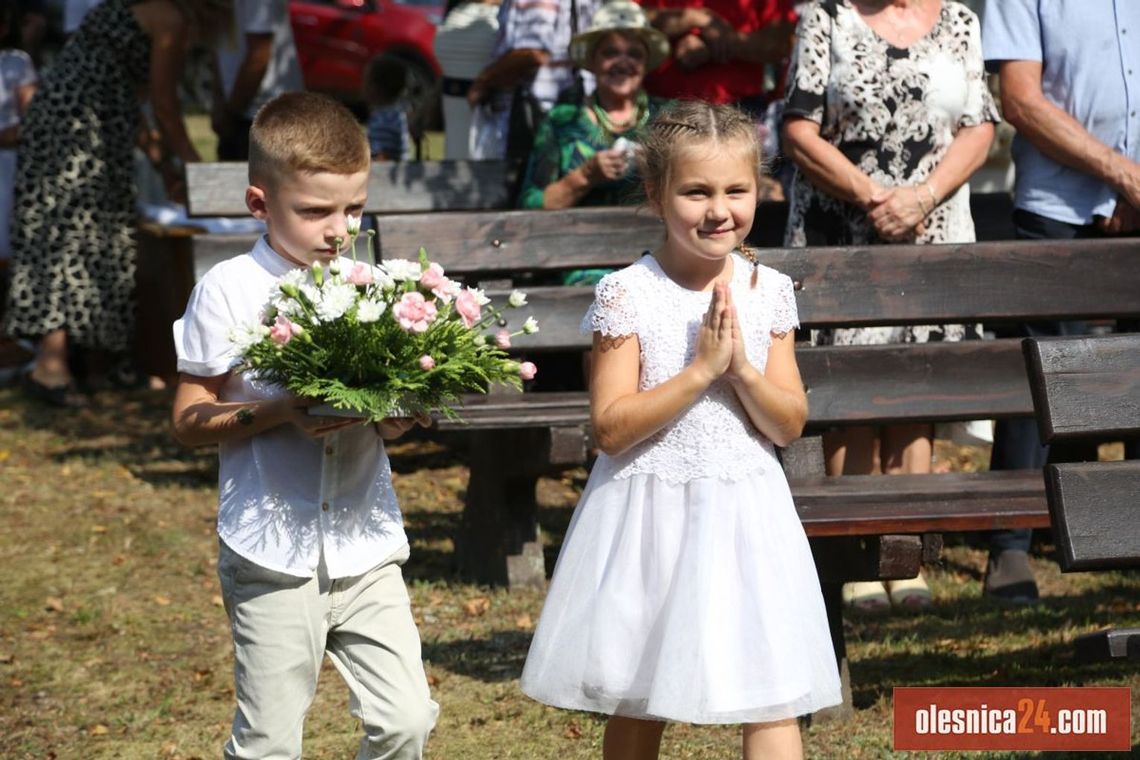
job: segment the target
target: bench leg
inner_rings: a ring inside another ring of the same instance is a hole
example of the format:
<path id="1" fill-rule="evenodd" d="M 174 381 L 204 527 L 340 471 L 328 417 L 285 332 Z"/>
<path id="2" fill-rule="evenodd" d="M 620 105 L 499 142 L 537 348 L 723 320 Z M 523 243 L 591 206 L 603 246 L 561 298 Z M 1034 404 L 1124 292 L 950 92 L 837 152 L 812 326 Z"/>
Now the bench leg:
<path id="1" fill-rule="evenodd" d="M 456 557 L 459 570 L 463 576 L 481 583 L 543 589 L 546 583 L 546 573 L 537 517 L 536 487 L 539 473 L 534 453 L 549 449 L 549 434 L 541 429 L 480 431 L 472 433 L 470 451 L 470 475 L 460 533 L 456 542 Z"/>

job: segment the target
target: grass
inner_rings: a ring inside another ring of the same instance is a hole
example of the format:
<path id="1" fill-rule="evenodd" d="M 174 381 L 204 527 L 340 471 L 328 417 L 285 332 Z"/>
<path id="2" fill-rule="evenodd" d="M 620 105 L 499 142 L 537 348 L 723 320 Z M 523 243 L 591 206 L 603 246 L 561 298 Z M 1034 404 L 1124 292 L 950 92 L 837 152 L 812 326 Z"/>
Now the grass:
<path id="1" fill-rule="evenodd" d="M 182 450 L 168 436 L 165 420 L 170 398 L 164 391 L 98 395 L 92 408 L 62 415 L 28 404 L 13 390 L 0 390 L 0 559 L 6 576 L 0 599 L 0 758 L 216 758 L 227 732 L 232 708 L 230 642 L 215 575 L 215 456 L 212 450 Z M 876 758 L 902 756 L 891 751 L 891 687 L 898 685 L 1140 685 L 1135 667 L 1073 662 L 1072 639 L 1109 624 L 1140 627 L 1140 577 L 1133 573 L 1060 574 L 1046 547 L 1033 559 L 1045 598 L 1039 605 L 1014 610 L 993 606 L 980 597 L 984 553 L 960 543 L 948 549 L 943 563 L 928 573 L 937 604 L 927 613 L 884 617 L 852 616 L 847 621 L 856 714 L 844 723 L 816 724 L 804 732 L 807 755 L 818 758 Z M 414 550 L 406 569 L 432 689 L 443 710 L 427 754 L 436 760 L 510 758 L 574 760 L 599 757 L 602 721 L 596 716 L 546 708 L 523 697 L 516 684 L 543 596 L 471 585 L 452 577 L 450 558 L 467 476 L 463 454 L 443 442 L 420 440 L 394 446 L 392 460 Z M 307 757 L 342 758 L 354 754 L 358 733 L 341 679 L 327 666 L 305 729 Z M 662 757 L 705 759 L 734 757 L 739 730 L 675 725 L 667 731 Z M 541 517 L 554 551 L 586 474 L 578 470 L 540 482 Z M 984 451 L 942 449 L 942 459 L 958 469 L 984 462 Z M 1140 732 L 1135 710 L 1133 744 Z"/>

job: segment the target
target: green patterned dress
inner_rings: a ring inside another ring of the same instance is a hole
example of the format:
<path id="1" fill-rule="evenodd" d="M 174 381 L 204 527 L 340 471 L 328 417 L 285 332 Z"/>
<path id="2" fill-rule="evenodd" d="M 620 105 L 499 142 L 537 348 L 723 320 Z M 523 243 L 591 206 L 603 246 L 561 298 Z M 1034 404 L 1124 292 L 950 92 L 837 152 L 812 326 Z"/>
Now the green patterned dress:
<path id="1" fill-rule="evenodd" d="M 643 90 L 637 97 L 638 116 L 634 125 L 624 131 L 612 132 L 590 118 L 589 111 L 593 103 L 592 97 L 584 105 L 558 104 L 548 114 L 537 130 L 534 145 L 520 194 L 518 206 L 525 209 L 542 209 L 545 188 L 573 171 L 592 158 L 598 151 L 610 149 L 620 136 L 635 143 L 648 122 L 669 100 L 650 97 Z M 583 197 L 577 206 L 608 206 L 637 204 L 643 200 L 642 183 L 632 167 L 626 177 L 594 187 Z M 593 284 L 611 270 L 576 270 L 566 275 L 565 284 Z"/>
<path id="2" fill-rule="evenodd" d="M 625 131 L 612 134 L 589 117 L 590 102 L 580 106 L 575 104 L 559 104 L 552 109 L 538 129 L 519 200 L 520 208 L 542 208 L 544 189 L 576 169 L 602 150 L 610 149 L 619 136 L 636 143 L 643 127 L 667 101 L 650 97 L 643 92 L 638 97 L 639 117 L 634 125 Z M 633 173 L 625 178 L 593 188 L 578 205 L 583 206 L 624 205 L 638 202 L 638 179 Z"/>

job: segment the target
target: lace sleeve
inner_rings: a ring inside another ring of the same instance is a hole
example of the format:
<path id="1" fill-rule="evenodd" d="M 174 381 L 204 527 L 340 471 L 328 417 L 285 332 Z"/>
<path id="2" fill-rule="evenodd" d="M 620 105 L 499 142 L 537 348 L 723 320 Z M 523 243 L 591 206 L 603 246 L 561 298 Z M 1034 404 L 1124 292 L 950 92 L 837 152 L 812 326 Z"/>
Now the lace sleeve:
<path id="1" fill-rule="evenodd" d="M 580 329 L 584 332 L 598 332 L 611 337 L 627 336 L 637 332 L 637 316 L 634 301 L 625 284 L 609 274 L 599 282 L 595 290 L 595 299 L 582 321 Z"/>
<path id="2" fill-rule="evenodd" d="M 770 332 L 777 336 L 782 336 L 799 326 L 798 313 L 792 280 L 787 275 L 780 275 L 774 284 L 771 311 L 771 323 Z"/>

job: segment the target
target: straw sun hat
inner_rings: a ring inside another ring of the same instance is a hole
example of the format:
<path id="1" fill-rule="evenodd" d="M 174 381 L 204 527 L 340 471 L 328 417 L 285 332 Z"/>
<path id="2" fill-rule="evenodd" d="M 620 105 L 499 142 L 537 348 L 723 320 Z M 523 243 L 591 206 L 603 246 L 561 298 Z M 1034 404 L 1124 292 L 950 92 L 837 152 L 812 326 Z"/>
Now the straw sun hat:
<path id="1" fill-rule="evenodd" d="M 591 65 L 595 47 L 602 38 L 611 32 L 620 31 L 630 33 L 639 38 L 647 49 L 646 71 L 651 71 L 661 64 L 670 54 L 670 46 L 666 36 L 651 26 L 641 8 L 629 0 L 612 0 L 603 5 L 595 12 L 589 29 L 571 38 L 569 51 L 570 57 L 574 64 L 582 68 L 587 68 Z"/>

